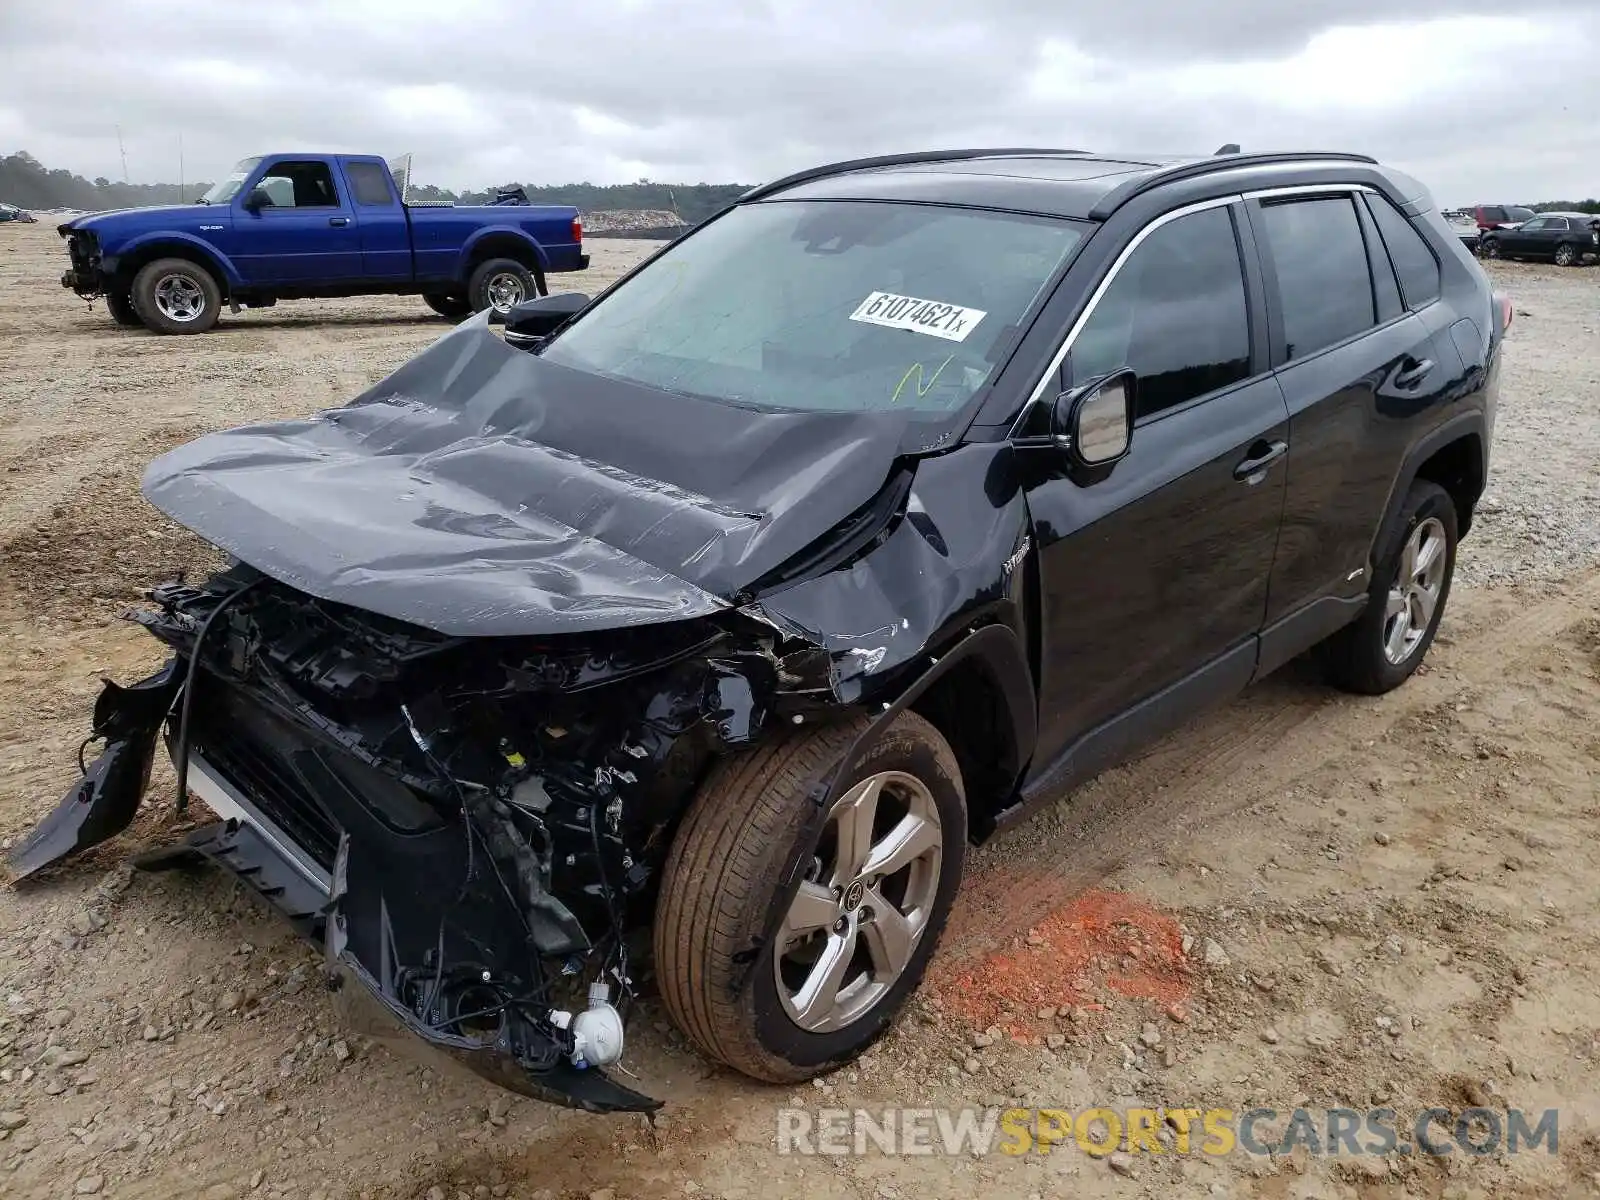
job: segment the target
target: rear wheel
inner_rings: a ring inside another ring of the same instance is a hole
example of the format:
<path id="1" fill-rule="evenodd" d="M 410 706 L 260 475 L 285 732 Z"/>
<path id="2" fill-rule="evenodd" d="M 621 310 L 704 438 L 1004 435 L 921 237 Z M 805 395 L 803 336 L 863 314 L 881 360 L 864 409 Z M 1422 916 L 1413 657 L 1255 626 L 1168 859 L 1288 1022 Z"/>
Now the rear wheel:
<path id="1" fill-rule="evenodd" d="M 424 293 L 423 299 L 430 309 L 442 317 L 458 320 L 471 314 L 473 310 L 472 306 L 465 298 L 441 293 Z"/>
<path id="2" fill-rule="evenodd" d="M 817 831 L 806 822 L 813 788 L 827 780 L 867 723 L 865 718 L 781 740 L 720 764 L 693 803 L 668 855 L 655 921 L 655 961 L 663 1001 L 677 1024 L 704 1054 L 757 1079 L 787 1083 L 821 1074 L 858 1056 L 885 1031 L 926 970 L 960 884 L 966 838 L 966 807 L 959 769 L 947 742 L 933 726 L 913 713 L 899 714 L 854 770 Z M 796 852 L 807 865 L 793 897 L 779 897 L 780 875 Z M 780 900 L 786 908 L 774 938 L 763 944 L 768 914 Z"/>
<path id="3" fill-rule="evenodd" d="M 133 306 L 130 294 L 125 292 L 109 292 L 104 296 L 109 314 L 118 325 L 128 327 L 137 327 L 143 324 Z"/>
<path id="4" fill-rule="evenodd" d="M 1563 243 L 1556 248 L 1554 259 L 1555 264 L 1559 266 L 1572 266 L 1577 264 L 1580 257 L 1575 247 L 1569 243 Z"/>
<path id="5" fill-rule="evenodd" d="M 167 334 L 184 334 L 204 332 L 214 326 L 220 314 L 222 304 L 220 287 L 206 269 L 191 261 L 171 258 L 153 261 L 141 269 L 135 277 L 131 291 L 131 304 L 143 324 L 155 332 Z"/>
<path id="6" fill-rule="evenodd" d="M 1364 694 L 1383 694 L 1402 684 L 1418 668 L 1427 653 L 1442 618 L 1452 582 L 1458 535 L 1457 514 L 1453 500 L 1443 488 L 1427 480 L 1414 483 L 1405 500 L 1400 530 L 1385 558 L 1378 564 L 1361 617 L 1324 643 L 1324 658 L 1331 681 L 1346 690 Z"/>
<path id="7" fill-rule="evenodd" d="M 504 258 L 494 258 L 485 261 L 474 270 L 468 283 L 467 296 L 473 311 L 478 312 L 490 309 L 503 315 L 516 304 L 538 295 L 534 275 L 518 261 Z"/>

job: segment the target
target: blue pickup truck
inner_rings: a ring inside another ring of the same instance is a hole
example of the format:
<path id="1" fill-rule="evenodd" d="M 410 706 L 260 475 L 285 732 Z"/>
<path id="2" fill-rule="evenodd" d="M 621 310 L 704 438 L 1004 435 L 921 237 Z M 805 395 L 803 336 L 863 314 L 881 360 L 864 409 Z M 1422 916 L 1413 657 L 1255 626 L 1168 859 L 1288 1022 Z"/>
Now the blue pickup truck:
<path id="1" fill-rule="evenodd" d="M 198 333 L 213 327 L 224 306 L 270 307 L 281 299 L 417 293 L 440 315 L 455 318 L 490 308 L 504 312 L 520 301 L 547 292 L 546 275 L 586 269 L 579 212 L 571 207 L 508 204 L 474 207 L 409 204 L 388 163 L 376 156 L 295 153 L 246 158 L 194 205 L 113 211 L 78 218 L 57 227 L 68 244 L 70 264 L 61 284 L 89 300 L 102 295 L 118 324 L 145 326 L 158 333 Z"/>

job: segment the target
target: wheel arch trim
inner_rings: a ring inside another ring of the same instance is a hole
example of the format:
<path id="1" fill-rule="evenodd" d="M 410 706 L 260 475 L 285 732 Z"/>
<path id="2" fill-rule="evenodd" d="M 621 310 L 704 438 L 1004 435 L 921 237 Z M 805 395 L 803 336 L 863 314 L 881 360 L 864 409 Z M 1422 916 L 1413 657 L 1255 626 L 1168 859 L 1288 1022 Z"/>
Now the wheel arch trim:
<path id="1" fill-rule="evenodd" d="M 1478 442 L 1480 479 L 1486 481 L 1488 474 L 1489 440 L 1486 418 L 1482 412 L 1474 410 L 1447 420 L 1418 440 L 1407 453 L 1395 478 L 1395 485 L 1386 502 L 1383 518 L 1369 550 L 1369 570 L 1373 569 L 1394 536 L 1403 510 L 1405 498 L 1419 476 L 1422 466 L 1439 451 L 1451 444 L 1469 436 L 1476 436 Z M 1464 533 L 1470 519 L 1469 514 L 1457 513 Z"/>
<path id="2" fill-rule="evenodd" d="M 1031 678 L 1024 649 L 1015 631 L 1004 624 L 991 624 L 969 631 L 943 655 L 929 655 L 929 665 L 892 701 L 883 703 L 880 711 L 855 739 L 833 770 L 813 786 L 802 831 L 781 873 L 779 885 L 761 925 L 761 932 L 735 982 L 735 991 L 744 992 L 752 975 L 751 969 L 774 936 L 798 889 L 809 849 L 834 801 L 842 794 L 842 782 L 898 715 L 905 711 L 935 683 L 961 664 L 980 664 L 991 672 L 1010 710 L 1026 713 L 1025 721 L 1010 721 L 1019 779 L 1032 755 L 1037 729 Z"/>

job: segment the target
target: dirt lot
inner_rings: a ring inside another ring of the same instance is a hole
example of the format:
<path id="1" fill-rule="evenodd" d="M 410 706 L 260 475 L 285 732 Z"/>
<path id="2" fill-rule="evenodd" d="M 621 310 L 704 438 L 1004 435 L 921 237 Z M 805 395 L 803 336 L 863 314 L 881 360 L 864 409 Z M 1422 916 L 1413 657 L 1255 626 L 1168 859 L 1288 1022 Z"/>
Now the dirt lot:
<path id="1" fill-rule="evenodd" d="M 694 1057 L 649 1002 L 635 1021 L 627 1068 L 670 1105 L 658 1123 L 559 1112 L 437 1069 L 341 1025 L 307 949 L 227 882 L 211 876 L 131 876 L 120 864 L 131 850 L 168 832 L 172 779 L 163 772 L 136 830 L 34 888 L 0 887 L 0 1194 L 21 1197 L 399 1197 L 968 1196 L 1499 1197 L 1600 1195 L 1600 876 L 1595 865 L 1600 743 L 1600 271 L 1508 265 L 1494 271 L 1517 301 L 1490 492 L 1429 666 L 1400 692 L 1375 702 L 1334 695 L 1296 665 L 973 856 L 970 881 L 924 997 L 862 1065 L 799 1092 L 757 1086 Z M 0 229 L 0 838 L 13 841 L 65 791 L 100 673 L 127 678 L 159 661 L 155 642 L 116 618 L 142 587 L 205 555 L 137 496 L 137 477 L 150 457 L 205 430 L 340 404 L 443 330 L 414 298 L 294 304 L 229 318 L 203 338 L 161 338 L 118 328 L 55 285 L 64 257 L 49 226 Z M 1560 1108 L 1559 1153 L 1445 1157 L 1161 1154 L 1097 1160 L 1069 1143 L 1048 1155 L 810 1157 L 775 1153 L 776 1108 L 995 1105 L 1396 1108 L 1405 1124 L 1424 1107 Z M 638 257 L 639 243 L 595 242 L 596 268 L 574 284 L 592 291 Z"/>

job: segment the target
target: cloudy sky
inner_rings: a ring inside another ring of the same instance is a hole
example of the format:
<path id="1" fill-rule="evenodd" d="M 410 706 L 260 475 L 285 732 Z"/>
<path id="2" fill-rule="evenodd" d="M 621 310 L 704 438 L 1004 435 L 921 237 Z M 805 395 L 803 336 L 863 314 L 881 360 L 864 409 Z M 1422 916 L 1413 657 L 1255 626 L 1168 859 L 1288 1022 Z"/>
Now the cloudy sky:
<path id="1" fill-rule="evenodd" d="M 20 149 L 89 177 L 121 178 L 116 129 L 120 124 L 132 182 L 176 180 L 181 132 L 187 180 L 213 179 L 237 158 L 260 151 L 322 149 L 416 155 L 417 180 L 457 188 L 506 182 L 758 181 L 817 161 L 904 149 L 982 145 L 1039 145 L 1142 152 L 1209 151 L 1230 140 L 1249 148 L 1352 149 L 1371 153 L 1424 179 L 1444 205 L 1490 200 L 1578 199 L 1600 194 L 1600 7 L 1591 0 L 1341 0 L 772 0 L 272 0 L 238 3 L 150 0 L 0 0 L 0 154 Z"/>

